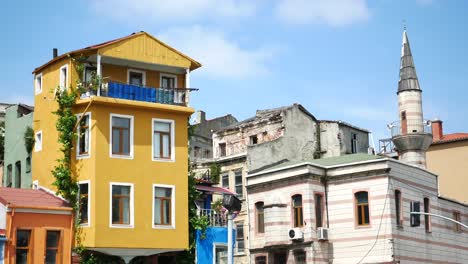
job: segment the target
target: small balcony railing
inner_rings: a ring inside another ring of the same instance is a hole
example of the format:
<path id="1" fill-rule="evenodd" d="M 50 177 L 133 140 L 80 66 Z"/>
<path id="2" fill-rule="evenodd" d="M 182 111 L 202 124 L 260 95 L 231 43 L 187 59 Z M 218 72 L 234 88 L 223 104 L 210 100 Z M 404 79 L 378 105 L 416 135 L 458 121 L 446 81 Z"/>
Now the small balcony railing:
<path id="1" fill-rule="evenodd" d="M 222 212 L 219 212 L 215 210 L 209 209 L 198 209 L 198 216 L 206 216 L 209 220 L 209 225 L 212 226 L 226 226 L 227 224 L 227 215 Z"/>
<path id="2" fill-rule="evenodd" d="M 410 119 L 403 122 L 403 123 L 399 121 L 396 121 L 388 125 L 388 127 L 391 131 L 391 133 L 392 137 L 393 137 L 410 134 L 432 134 L 431 121 L 427 120 L 422 121 L 418 120 L 412 120 Z"/>
<path id="3" fill-rule="evenodd" d="M 188 104 L 189 92 L 198 89 L 184 88 L 159 88 L 140 86 L 122 83 L 114 81 L 107 81 L 102 84 L 99 91 L 91 92 L 91 94 L 106 97 L 130 100 L 166 104 L 187 106 Z"/>

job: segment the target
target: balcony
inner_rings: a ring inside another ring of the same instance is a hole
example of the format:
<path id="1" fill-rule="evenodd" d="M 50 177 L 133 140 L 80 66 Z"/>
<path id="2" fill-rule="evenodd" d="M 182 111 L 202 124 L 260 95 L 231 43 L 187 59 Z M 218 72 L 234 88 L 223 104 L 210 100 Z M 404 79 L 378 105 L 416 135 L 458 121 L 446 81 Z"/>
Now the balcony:
<path id="1" fill-rule="evenodd" d="M 174 105 L 187 106 L 189 102 L 189 92 L 193 91 L 198 89 L 184 88 L 160 88 L 140 86 L 113 81 L 107 81 L 102 84 L 100 89 L 96 92 L 90 91 L 83 95 L 82 98 L 88 97 L 97 93 L 97 96 L 128 100 L 146 102 Z"/>
<path id="2" fill-rule="evenodd" d="M 420 120 L 405 120 L 407 121 L 402 124 L 400 121 L 396 121 L 388 125 L 388 127 L 391 131 L 392 138 L 393 137 L 395 137 L 410 134 L 432 134 L 431 123 L 432 122 L 428 120 L 424 120 L 422 123 Z"/>
<path id="3" fill-rule="evenodd" d="M 223 227 L 227 226 L 227 215 L 222 212 L 223 211 L 218 211 L 211 209 L 198 209 L 197 214 L 199 216 L 206 216 L 209 220 L 209 226 L 216 226 Z"/>

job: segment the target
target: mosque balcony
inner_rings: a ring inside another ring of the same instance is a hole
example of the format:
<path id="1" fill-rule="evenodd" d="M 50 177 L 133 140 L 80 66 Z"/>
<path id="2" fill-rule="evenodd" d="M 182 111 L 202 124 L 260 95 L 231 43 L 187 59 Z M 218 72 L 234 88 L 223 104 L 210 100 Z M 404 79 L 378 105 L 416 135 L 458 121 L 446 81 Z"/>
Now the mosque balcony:
<path id="1" fill-rule="evenodd" d="M 396 121 L 392 123 L 388 126 L 391 131 L 392 139 L 396 149 L 400 152 L 411 151 L 409 150 L 420 151 L 424 151 L 428 149 L 432 142 L 432 135 L 431 122 L 424 120 L 422 123 L 421 120 L 407 120 L 403 122 Z"/>

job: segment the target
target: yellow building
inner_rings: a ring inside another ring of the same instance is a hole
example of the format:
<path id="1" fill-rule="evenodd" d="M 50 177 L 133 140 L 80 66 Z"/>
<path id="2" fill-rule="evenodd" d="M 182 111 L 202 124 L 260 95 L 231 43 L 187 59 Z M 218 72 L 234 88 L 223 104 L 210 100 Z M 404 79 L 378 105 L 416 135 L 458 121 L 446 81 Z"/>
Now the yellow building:
<path id="1" fill-rule="evenodd" d="M 429 148 L 426 155 L 427 157 L 427 169 L 439 175 L 439 191 L 442 196 L 454 199 L 464 203 L 468 203 L 468 133 L 463 133 L 443 134 L 442 120 L 433 120 L 432 125 L 433 143 Z"/>
<path id="2" fill-rule="evenodd" d="M 72 169 L 78 176 L 82 201 L 81 214 L 85 248 L 123 257 L 127 261 L 136 256 L 148 255 L 181 250 L 188 248 L 188 185 L 187 180 L 188 156 L 187 121 L 194 110 L 188 106 L 190 72 L 200 67 L 199 63 L 162 42 L 145 32 L 138 32 L 128 36 L 57 56 L 56 51 L 52 60 L 34 70 L 35 110 L 33 124 L 36 142 L 33 152 L 32 172 L 34 184 L 55 190 L 51 171 L 60 155 L 57 130 L 55 126 L 56 116 L 51 113 L 57 109 L 53 89 L 73 89 L 77 80 L 83 82 L 91 82 L 93 75 L 102 77 L 102 84 L 98 89 L 83 93 L 74 106 L 74 111 L 81 119 L 77 129 L 78 135 L 72 157 Z M 78 76 L 76 58 L 79 58 L 85 67 L 82 76 Z"/>

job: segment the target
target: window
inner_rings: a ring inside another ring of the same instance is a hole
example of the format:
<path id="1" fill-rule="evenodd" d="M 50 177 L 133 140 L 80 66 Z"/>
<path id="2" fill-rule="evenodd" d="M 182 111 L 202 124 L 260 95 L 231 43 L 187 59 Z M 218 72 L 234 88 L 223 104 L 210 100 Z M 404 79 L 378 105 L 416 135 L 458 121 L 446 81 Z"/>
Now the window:
<path id="1" fill-rule="evenodd" d="M 211 158 L 211 154 L 210 150 L 204 150 L 204 158 L 208 158 L 207 159 Z"/>
<path id="2" fill-rule="evenodd" d="M 197 146 L 195 146 L 194 149 L 194 157 L 199 157 L 200 155 L 200 150 L 201 148 Z"/>
<path id="3" fill-rule="evenodd" d="M 316 228 L 322 227 L 323 225 L 323 195 L 321 194 L 316 194 L 314 195 L 315 205 L 315 214 L 316 224 Z"/>
<path id="4" fill-rule="evenodd" d="M 61 232 L 59 231 L 54 231 L 48 230 L 46 233 L 46 246 L 45 263 L 47 264 L 51 264 L 60 263 L 60 240 Z"/>
<path id="5" fill-rule="evenodd" d="M 6 187 L 12 187 L 12 166 L 10 163 L 7 167 L 7 173 L 5 183 Z"/>
<path id="6" fill-rule="evenodd" d="M 42 149 L 42 142 L 43 138 L 42 135 L 42 131 L 38 131 L 35 135 L 35 141 L 34 148 L 35 152 L 41 151 Z"/>
<path id="7" fill-rule="evenodd" d="M 59 85 L 60 89 L 64 90 L 67 89 L 68 85 L 68 65 L 65 65 L 60 68 L 60 81 Z"/>
<path id="8" fill-rule="evenodd" d="M 229 175 L 226 173 L 225 172 L 222 176 L 222 187 L 227 188 L 229 188 Z"/>
<path id="9" fill-rule="evenodd" d="M 407 135 L 407 126 L 406 111 L 402 111 L 401 114 L 401 134 L 405 135 L 406 133 Z"/>
<path id="10" fill-rule="evenodd" d="M 418 214 L 410 214 L 410 225 L 413 227 L 419 226 L 420 224 L 420 215 Z M 410 212 L 420 212 L 420 202 L 411 202 L 410 205 Z"/>
<path id="11" fill-rule="evenodd" d="M 31 171 L 31 157 L 27 157 L 26 160 L 26 173 L 32 172 Z"/>
<path id="12" fill-rule="evenodd" d="M 236 224 L 236 237 L 237 253 L 243 253 L 244 251 L 244 246 L 245 248 L 244 241 L 244 229 L 243 222 Z"/>
<path id="13" fill-rule="evenodd" d="M 250 136 L 250 145 L 256 145 L 258 143 L 258 139 L 257 135 L 252 135 L 254 136 Z"/>
<path id="14" fill-rule="evenodd" d="M 297 264 L 304 264 L 308 263 L 306 261 L 306 252 L 302 250 L 297 250 L 295 251 L 294 252 L 295 263 Z"/>
<path id="15" fill-rule="evenodd" d="M 15 178 L 14 182 L 15 184 L 15 188 L 21 188 L 21 162 L 19 161 L 18 160 L 15 164 Z"/>
<path id="16" fill-rule="evenodd" d="M 235 191 L 238 197 L 242 198 L 243 197 L 243 193 L 242 170 L 239 170 L 235 171 Z"/>
<path id="17" fill-rule="evenodd" d="M 111 156 L 124 157 L 128 157 L 132 158 L 133 154 L 133 117 L 129 116 L 117 115 L 111 114 Z"/>
<path id="18" fill-rule="evenodd" d="M 395 202 L 396 218 L 396 222 L 397 226 L 402 226 L 402 208 L 401 203 L 402 199 L 401 197 L 401 193 L 399 190 L 395 190 Z"/>
<path id="19" fill-rule="evenodd" d="M 220 157 L 225 157 L 226 155 L 226 143 L 220 143 L 219 146 L 219 153 Z"/>
<path id="20" fill-rule="evenodd" d="M 285 252 L 277 252 L 277 251 L 273 253 L 273 264 L 282 264 L 287 263 L 287 253 Z"/>
<path id="21" fill-rule="evenodd" d="M 174 186 L 154 185 L 154 189 L 153 218 L 153 226 L 174 226 L 174 221 L 173 217 L 174 213 Z"/>
<path id="22" fill-rule="evenodd" d="M 355 193 L 356 212 L 357 222 L 358 227 L 359 226 L 363 226 L 371 224 L 370 223 L 369 211 L 368 196 L 368 192 L 363 191 Z"/>
<path id="23" fill-rule="evenodd" d="M 353 133 L 352 132 L 351 145 L 351 153 L 357 153 L 357 134 Z"/>
<path id="24" fill-rule="evenodd" d="M 42 72 L 41 74 L 37 74 L 34 79 L 35 80 L 34 82 L 35 90 L 35 94 L 38 94 L 42 92 Z"/>
<path id="25" fill-rule="evenodd" d="M 89 182 L 90 181 L 86 182 L 79 183 L 79 206 L 80 204 L 79 210 L 80 224 L 87 225 L 89 225 L 89 219 L 90 209 L 89 202 L 90 204 L 89 193 Z"/>
<path id="26" fill-rule="evenodd" d="M 30 246 L 31 230 L 25 230 L 17 229 L 16 234 L 16 263 L 21 264 L 26 264 L 31 262 L 29 255 L 30 253 Z"/>
<path id="27" fill-rule="evenodd" d="M 153 119 L 153 160 L 157 159 L 161 159 L 165 160 L 174 159 L 173 153 L 174 145 L 174 121 L 171 120 Z"/>
<path id="28" fill-rule="evenodd" d="M 262 202 L 258 202 L 255 204 L 256 212 L 256 221 L 257 233 L 264 233 L 264 203 Z"/>
<path id="29" fill-rule="evenodd" d="M 294 227 L 302 227 L 303 225 L 303 215 L 302 200 L 302 196 L 300 195 L 295 195 L 293 196 L 292 197 L 293 216 L 294 218 Z"/>
<path id="30" fill-rule="evenodd" d="M 425 225 L 425 231 L 427 232 L 431 232 L 431 217 L 428 215 L 424 215 Z M 428 197 L 424 198 L 424 213 L 430 213 L 430 201 Z"/>
<path id="31" fill-rule="evenodd" d="M 146 72 L 144 71 L 137 70 L 133 69 L 129 69 L 128 72 L 128 84 L 134 85 L 137 86 L 145 86 L 146 84 Z"/>
<path id="32" fill-rule="evenodd" d="M 214 243 L 216 244 L 213 245 L 214 249 L 213 248 L 214 252 L 213 264 L 224 264 L 228 263 L 228 259 L 227 258 L 228 252 L 227 245 Z"/>
<path id="33" fill-rule="evenodd" d="M 461 222 L 461 217 L 460 212 L 454 211 L 453 214 L 453 219 L 456 221 Z M 461 232 L 462 230 L 461 225 L 456 223 L 454 223 L 454 228 L 452 229 L 456 232 Z"/>
<path id="34" fill-rule="evenodd" d="M 160 80 L 160 84 L 161 88 L 176 88 L 177 86 L 176 75 L 165 74 L 161 74 Z"/>
<path id="35" fill-rule="evenodd" d="M 133 190 L 132 192 L 133 184 L 111 183 L 111 226 L 115 227 L 115 225 L 131 225 L 133 224 Z"/>
<path id="36" fill-rule="evenodd" d="M 77 131 L 78 136 L 77 139 L 77 157 L 89 157 L 90 143 L 90 113 L 88 113 L 84 115 L 79 115 L 78 118 L 79 120 L 81 117 Z"/>
<path id="37" fill-rule="evenodd" d="M 84 74 L 84 78 L 83 78 L 86 84 L 90 84 L 92 81 L 94 75 L 95 77 L 97 73 L 97 69 L 96 67 L 92 67 L 88 66 L 85 69 Z"/>
<path id="38" fill-rule="evenodd" d="M 255 257 L 255 264 L 267 264 L 266 257 L 267 256 L 259 256 Z"/>

